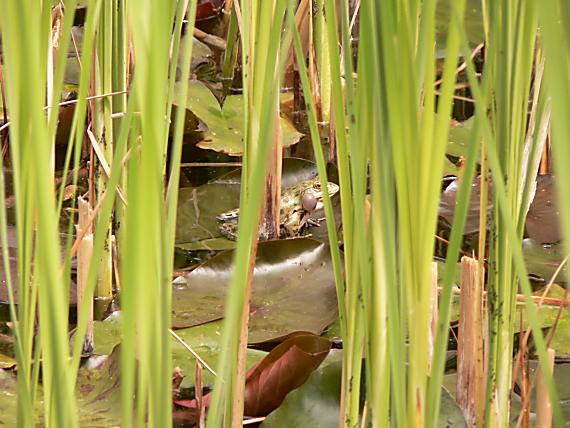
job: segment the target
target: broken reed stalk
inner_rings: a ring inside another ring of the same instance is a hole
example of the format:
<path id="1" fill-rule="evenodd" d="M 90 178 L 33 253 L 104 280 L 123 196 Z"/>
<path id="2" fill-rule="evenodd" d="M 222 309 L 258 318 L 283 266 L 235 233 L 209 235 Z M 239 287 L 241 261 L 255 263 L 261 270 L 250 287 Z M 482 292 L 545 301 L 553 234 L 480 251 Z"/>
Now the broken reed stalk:
<path id="1" fill-rule="evenodd" d="M 539 367 L 537 374 L 537 391 L 536 428 L 550 428 L 552 425 L 553 415 L 553 411 L 547 386 L 545 382 L 542 370 Z M 554 349 L 548 347 L 547 351 L 548 365 L 551 375 L 553 372 L 555 353 Z"/>
<path id="2" fill-rule="evenodd" d="M 203 400 L 203 385 L 202 378 L 203 368 L 201 364 L 198 359 L 196 359 L 195 366 L 195 393 L 197 405 L 198 413 L 198 428 L 205 428 L 205 408 Z"/>
<path id="3" fill-rule="evenodd" d="M 485 273 L 479 270 L 479 264 L 475 258 L 463 257 L 461 261 L 461 289 L 457 362 L 457 401 L 462 410 L 468 426 L 482 427 L 485 415 L 485 402 L 486 376 L 484 372 L 484 343 L 485 339 L 484 328 L 484 303 L 481 276 Z"/>
<path id="4" fill-rule="evenodd" d="M 80 314 L 84 311 L 88 311 L 88 319 L 86 332 L 83 344 L 83 353 L 91 353 L 93 350 L 93 296 L 85 294 L 89 271 L 93 250 L 93 234 L 90 229 L 83 237 L 80 242 L 77 252 L 77 318 L 80 319 Z M 92 214 L 89 204 L 84 198 L 78 197 L 78 208 L 79 214 L 78 219 L 77 230 L 78 234 L 86 228 L 91 228 L 89 220 Z"/>

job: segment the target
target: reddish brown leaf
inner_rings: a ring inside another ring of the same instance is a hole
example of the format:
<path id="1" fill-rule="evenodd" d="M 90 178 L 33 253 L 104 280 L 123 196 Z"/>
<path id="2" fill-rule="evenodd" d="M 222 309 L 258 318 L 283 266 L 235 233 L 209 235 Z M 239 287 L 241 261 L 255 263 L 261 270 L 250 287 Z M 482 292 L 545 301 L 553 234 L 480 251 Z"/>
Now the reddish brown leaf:
<path id="1" fill-rule="evenodd" d="M 222 8 L 226 0 L 199 0 L 197 5 L 196 14 L 196 19 L 197 21 L 209 19 L 214 17 L 218 15 Z"/>
<path id="2" fill-rule="evenodd" d="M 305 332 L 292 336 L 280 344 L 249 370 L 246 377 L 244 412 L 245 416 L 266 416 L 281 404 L 288 393 L 302 385 L 310 375 L 321 363 L 328 354 L 332 346 L 328 339 Z M 193 409 L 197 407 L 196 399 L 192 400 L 175 400 L 174 404 L 181 407 Z M 211 398 L 211 393 L 203 396 L 203 403 L 206 408 Z"/>
<path id="3" fill-rule="evenodd" d="M 248 371 L 246 379 L 244 414 L 248 416 L 265 416 L 278 407 L 289 392 L 302 385 L 313 371 L 317 368 L 327 355 L 331 348 L 330 340 L 311 334 L 300 334 L 286 340 L 275 348 L 263 359 Z"/>

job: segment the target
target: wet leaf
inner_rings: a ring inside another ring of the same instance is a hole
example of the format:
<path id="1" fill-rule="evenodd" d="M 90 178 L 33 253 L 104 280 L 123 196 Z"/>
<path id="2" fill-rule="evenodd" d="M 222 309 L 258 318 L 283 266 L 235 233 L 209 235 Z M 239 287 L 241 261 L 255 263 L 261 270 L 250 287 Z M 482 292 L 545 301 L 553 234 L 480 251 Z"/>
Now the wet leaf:
<path id="1" fill-rule="evenodd" d="M 533 201 L 530 206 L 526 221 L 526 227 L 529 237 L 540 243 L 556 243 L 562 239 L 562 233 L 560 229 L 560 214 L 557 199 L 555 184 L 555 177 L 551 175 L 538 176 L 537 181 L 536 193 Z"/>
<path id="2" fill-rule="evenodd" d="M 332 347 L 329 340 L 315 335 L 301 334 L 290 338 L 283 342 L 275 348 L 249 371 L 246 378 L 244 405 L 244 414 L 248 416 L 265 416 L 278 407 L 288 393 L 302 385 L 313 371 L 317 368 L 327 355 Z"/>
<path id="3" fill-rule="evenodd" d="M 222 325 L 221 320 L 180 330 L 176 330 L 176 334 L 182 338 L 186 344 L 192 348 L 212 369 L 216 370 L 219 355 L 221 351 Z M 173 338 L 172 346 L 173 358 L 173 367 L 180 367 L 185 377 L 182 383 L 183 388 L 194 386 L 194 377 L 196 360 L 192 354 L 179 342 Z M 265 352 L 253 349 L 247 349 L 246 368 L 249 368 L 268 354 Z M 205 367 L 202 374 L 203 378 L 203 385 L 213 385 L 215 378 Z"/>
<path id="4" fill-rule="evenodd" d="M 269 415 L 261 425 L 261 428 L 302 427 L 333 428 L 339 427 L 340 392 L 342 365 L 340 360 L 327 365 L 323 365 L 313 372 L 305 384 L 288 394 L 281 406 Z M 461 412 L 452 397 L 446 389 L 442 387 L 442 399 L 438 427 L 466 427 L 465 422 Z"/>
<path id="5" fill-rule="evenodd" d="M 549 281 L 560 264 L 567 255 L 564 251 L 562 244 L 542 245 L 531 239 L 524 239 L 522 245 L 523 255 L 527 268 L 528 273 L 541 277 L 545 282 Z M 555 282 L 563 282 L 567 281 L 567 266 L 565 265 Z"/>
<path id="6" fill-rule="evenodd" d="M 479 231 L 480 202 L 481 184 L 480 175 L 473 181 L 465 226 L 464 235 L 470 235 Z M 459 185 L 459 180 L 455 179 L 444 191 L 441 196 L 440 200 L 438 214 L 446 220 L 449 225 L 453 224 L 453 219 Z M 490 192 L 489 191 L 488 204 L 488 219 L 492 212 L 493 204 Z M 489 189 L 491 189 L 491 183 L 489 183 Z"/>
<path id="7" fill-rule="evenodd" d="M 337 311 L 336 295 L 329 250 L 326 245 L 308 238 L 261 242 L 259 246 L 254 274 L 249 329 L 249 343 L 257 343 L 297 331 L 308 331 L 319 335 L 331 323 L 335 320 Z M 173 326 L 177 328 L 192 326 L 221 318 L 224 313 L 225 295 L 227 287 L 232 275 L 233 251 L 225 251 L 216 256 L 187 275 L 187 284 L 177 285 L 173 291 Z"/>
<path id="8" fill-rule="evenodd" d="M 94 356 L 89 358 L 79 371 L 76 386 L 77 406 L 80 426 L 91 427 L 110 427 L 119 426 L 121 422 L 121 406 L 119 368 L 119 353 L 117 348 L 111 355 Z M 17 388 L 16 377 L 12 372 L 0 370 L 0 426 L 16 426 L 16 396 Z M 43 389 L 41 383 L 38 388 L 38 395 L 36 411 L 39 426 L 43 426 Z"/>
<path id="9" fill-rule="evenodd" d="M 0 426 L 13 427 L 17 426 L 17 414 L 16 403 L 17 383 L 15 373 L 9 370 L 4 370 L 0 369 Z"/>
<path id="10" fill-rule="evenodd" d="M 467 0 L 464 19 L 464 25 L 468 41 L 472 47 L 484 41 L 484 36 L 483 19 L 481 9 L 481 2 L 478 0 Z M 447 30 L 453 11 L 451 3 L 452 0 L 437 1 L 436 18 L 436 30 L 437 56 L 440 58 L 445 56 L 444 49 L 447 37 Z"/>
<path id="11" fill-rule="evenodd" d="M 243 99 L 241 95 L 231 95 L 226 98 L 222 108 L 216 97 L 204 84 L 198 81 L 192 81 L 190 84 L 187 105 L 197 116 L 205 122 L 209 130 L 204 133 L 204 139 L 197 145 L 202 148 L 223 152 L 233 156 L 238 156 L 243 153 Z M 280 118 L 283 142 L 283 147 L 287 147 L 298 142 L 303 134 L 297 131 L 287 119 Z"/>
<path id="12" fill-rule="evenodd" d="M 236 242 L 228 239 L 224 237 L 205 239 L 201 241 L 185 243 L 176 245 L 179 249 L 190 251 L 198 251 L 202 250 L 215 251 L 219 251 L 233 249 L 236 247 Z"/>
<path id="13" fill-rule="evenodd" d="M 77 393 L 77 404 L 79 412 L 81 426 L 115 426 L 120 424 L 121 418 L 121 397 L 119 368 L 120 364 L 119 359 L 120 348 L 117 347 L 110 355 L 103 355 L 90 357 L 85 365 L 79 370 L 76 389 Z"/>
<path id="14" fill-rule="evenodd" d="M 447 154 L 458 158 L 461 157 L 466 157 L 468 150 L 468 145 L 474 122 L 474 116 L 462 122 L 452 124 L 449 130 L 447 147 L 446 152 Z"/>
<path id="15" fill-rule="evenodd" d="M 215 369 L 218 356 L 221 350 L 221 331 L 222 325 L 221 320 L 203 325 L 177 330 L 176 334 L 204 360 L 211 368 Z M 94 328 L 94 352 L 98 354 L 110 353 L 116 345 L 120 343 L 121 333 L 121 325 L 118 317 L 114 320 L 96 321 Z M 194 386 L 194 375 L 196 359 L 179 341 L 172 337 L 172 366 L 181 368 L 184 377 L 181 387 L 186 388 Z M 247 353 L 246 366 L 250 367 L 266 355 L 266 352 L 248 349 Z M 203 385 L 209 385 L 214 383 L 214 376 L 205 368 L 203 374 Z"/>

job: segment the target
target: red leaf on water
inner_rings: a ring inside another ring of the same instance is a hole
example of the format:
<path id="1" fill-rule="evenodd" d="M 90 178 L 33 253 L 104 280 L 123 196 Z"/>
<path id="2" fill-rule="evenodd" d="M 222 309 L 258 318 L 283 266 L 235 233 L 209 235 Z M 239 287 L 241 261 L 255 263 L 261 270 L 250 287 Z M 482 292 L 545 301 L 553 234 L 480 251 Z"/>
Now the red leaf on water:
<path id="1" fill-rule="evenodd" d="M 281 404 L 288 393 L 302 385 L 327 356 L 331 348 L 331 344 L 328 339 L 308 333 L 300 333 L 289 338 L 277 346 L 260 361 L 249 370 L 246 376 L 244 407 L 244 414 L 248 416 L 266 416 Z M 174 404 L 187 408 L 196 408 L 196 400 L 175 400 Z M 204 396 L 204 405 L 208 406 L 211 397 L 211 393 Z"/>

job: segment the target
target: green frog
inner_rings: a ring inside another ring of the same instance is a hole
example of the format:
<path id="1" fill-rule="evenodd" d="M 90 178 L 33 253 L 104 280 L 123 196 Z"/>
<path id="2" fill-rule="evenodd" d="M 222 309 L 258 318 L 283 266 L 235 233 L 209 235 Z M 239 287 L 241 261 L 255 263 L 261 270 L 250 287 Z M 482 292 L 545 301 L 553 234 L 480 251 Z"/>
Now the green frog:
<path id="1" fill-rule="evenodd" d="M 319 178 L 313 178 L 287 188 L 282 192 L 280 208 L 280 238 L 288 238 L 298 236 L 306 226 L 317 226 L 320 222 L 314 219 L 310 219 L 308 215 L 312 212 L 323 208 L 323 190 Z M 217 215 L 216 218 L 219 223 L 219 230 L 222 235 L 229 239 L 233 240 L 237 239 L 239 213 L 239 208 Z M 339 186 L 333 183 L 327 182 L 327 189 L 329 196 L 335 195 L 339 190 Z"/>

